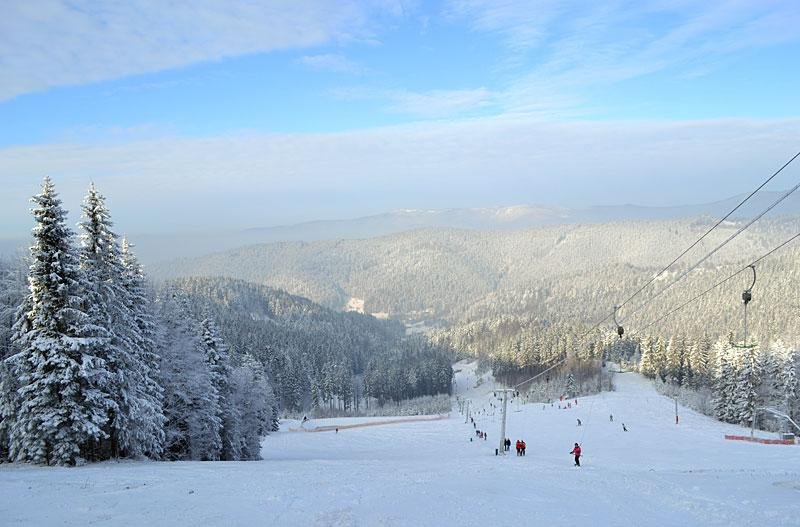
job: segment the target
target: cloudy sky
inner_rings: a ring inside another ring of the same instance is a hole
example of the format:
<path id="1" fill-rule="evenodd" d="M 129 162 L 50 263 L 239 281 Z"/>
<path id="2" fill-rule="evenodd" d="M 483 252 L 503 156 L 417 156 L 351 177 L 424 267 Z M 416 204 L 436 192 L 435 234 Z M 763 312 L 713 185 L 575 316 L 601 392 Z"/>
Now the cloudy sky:
<path id="1" fill-rule="evenodd" d="M 491 0 L 395 1 L 249 1 L 229 0 L 96 2 L 81 0 L 4 1 L 0 38 L 0 237 L 17 237 L 29 231 L 28 200 L 46 173 L 54 179 L 69 208 L 76 209 L 90 180 L 108 195 L 118 226 L 128 233 L 240 228 L 365 215 L 398 208 L 430 208 L 535 203 L 575 206 L 629 202 L 656 205 L 711 201 L 750 190 L 800 148 L 800 6 L 795 0 L 707 1 L 672 0 L 596 1 Z M 800 169 L 792 169 L 770 188 L 788 188 L 800 177 Z"/>

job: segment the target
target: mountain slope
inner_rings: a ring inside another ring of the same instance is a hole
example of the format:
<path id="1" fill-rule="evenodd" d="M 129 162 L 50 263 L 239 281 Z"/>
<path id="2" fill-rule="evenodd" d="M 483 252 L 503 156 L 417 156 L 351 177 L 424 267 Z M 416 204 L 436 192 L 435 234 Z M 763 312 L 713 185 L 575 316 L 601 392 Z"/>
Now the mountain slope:
<path id="1" fill-rule="evenodd" d="M 350 298 L 363 299 L 366 312 L 384 312 L 405 321 L 445 319 L 450 322 L 499 314 L 527 313 L 548 318 L 574 317 L 573 322 L 593 319 L 629 293 L 709 228 L 711 219 L 554 226 L 516 231 L 421 230 L 364 240 L 323 241 L 310 243 L 288 242 L 251 246 L 204 257 L 151 266 L 152 275 L 162 278 L 182 276 L 230 276 L 282 288 L 336 309 L 343 309 Z M 681 284 L 663 296 L 657 307 L 661 310 L 684 297 L 687 290 L 698 290 L 800 231 L 800 218 L 758 222 L 738 237 Z M 786 312 L 795 301 L 791 280 L 800 270 L 791 246 L 761 266 L 758 288 L 778 287 L 769 307 Z M 740 223 L 731 222 L 720 227 L 656 285 L 662 284 L 740 228 Z M 745 285 L 734 281 L 729 284 L 734 291 Z"/>

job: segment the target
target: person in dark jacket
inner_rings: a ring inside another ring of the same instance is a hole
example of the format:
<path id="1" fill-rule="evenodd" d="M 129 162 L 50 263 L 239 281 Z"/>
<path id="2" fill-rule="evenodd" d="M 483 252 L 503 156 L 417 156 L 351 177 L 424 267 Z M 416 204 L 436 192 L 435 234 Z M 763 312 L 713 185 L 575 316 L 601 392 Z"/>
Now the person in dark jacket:
<path id="1" fill-rule="evenodd" d="M 574 455 L 575 466 L 580 467 L 581 448 L 578 443 L 575 443 L 574 447 L 570 454 Z"/>

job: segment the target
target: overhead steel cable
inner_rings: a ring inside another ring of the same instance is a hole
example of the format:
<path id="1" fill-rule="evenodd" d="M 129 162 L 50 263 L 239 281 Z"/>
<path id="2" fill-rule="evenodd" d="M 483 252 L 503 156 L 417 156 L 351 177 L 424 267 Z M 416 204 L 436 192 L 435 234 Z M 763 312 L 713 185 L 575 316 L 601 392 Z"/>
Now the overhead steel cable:
<path id="1" fill-rule="evenodd" d="M 701 236 L 643 285 L 618 306 L 618 310 L 622 308 L 654 282 L 670 268 L 695 247 L 720 225 L 726 220 L 759 191 L 771 181 L 800 156 L 800 150 L 795 155 L 771 175 L 724 216 L 720 219 Z"/>
<path id="2" fill-rule="evenodd" d="M 729 218 L 758 192 L 782 172 L 800 156 L 800 150 L 794 155 L 727 213 L 702 235 L 661 270 L 619 305 L 614 308 L 616 312 L 637 296 L 707 237 L 713 231 Z M 724 242 L 656 295 L 625 317 L 626 319 L 639 311 L 693 270 L 760 218 L 800 187 L 800 182 L 794 188 L 787 192 L 758 216 Z M 514 385 L 514 389 L 541 376 L 567 361 L 567 356 L 532 377 Z M 608 314 L 590 329 L 579 336 L 578 341 L 583 339 L 601 326 L 605 322 L 614 317 L 614 312 Z"/>
<path id="3" fill-rule="evenodd" d="M 634 316 L 677 283 L 687 276 L 688 274 L 701 265 L 717 252 L 734 239 L 779 204 L 800 187 L 800 181 L 797 184 L 786 192 L 769 206 L 734 233 L 693 265 L 690 267 L 652 297 L 625 316 L 625 319 Z"/>
<path id="4" fill-rule="evenodd" d="M 661 321 L 700 298 L 739 275 L 747 271 L 752 266 L 754 266 L 796 239 L 800 238 L 800 232 L 799 232 L 779 245 L 772 249 L 749 264 L 703 291 L 644 326 L 636 331 L 637 334 L 640 334 L 652 326 Z"/>

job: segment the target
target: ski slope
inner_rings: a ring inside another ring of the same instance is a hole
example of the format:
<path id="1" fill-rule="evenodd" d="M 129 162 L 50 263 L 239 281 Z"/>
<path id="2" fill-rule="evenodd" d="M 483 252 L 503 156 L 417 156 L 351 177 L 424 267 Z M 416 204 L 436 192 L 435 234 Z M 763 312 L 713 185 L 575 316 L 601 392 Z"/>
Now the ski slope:
<path id="1" fill-rule="evenodd" d="M 488 431 L 488 441 L 476 440 L 472 427 L 454 410 L 450 418 L 403 422 L 382 418 L 326 420 L 306 424 L 317 433 L 298 431 L 299 422 L 286 423 L 283 431 L 264 439 L 264 462 L 186 463 L 140 462 L 107 463 L 75 468 L 52 468 L 0 465 L 0 525 L 413 525 L 417 526 L 640 525 L 800 525 L 800 450 L 796 446 L 768 445 L 724 441 L 724 433 L 750 433 L 739 427 L 725 425 L 681 407 L 681 425 L 674 425 L 674 402 L 656 394 L 648 382 L 632 372 L 615 376 L 617 391 L 579 399 L 577 406 L 565 411 L 543 404 L 509 405 L 508 438 L 524 438 L 529 449 L 525 458 L 494 456 L 499 434 L 499 416 L 478 416 L 477 427 Z M 458 395 L 471 399 L 474 408 L 489 407 L 492 379 L 475 389 L 474 365 L 460 364 L 456 380 Z M 574 468 L 569 451 L 577 440 L 584 448 L 583 467 Z M 370 424 L 336 432 L 328 426 Z M 622 421 L 630 431 L 622 432 Z"/>

